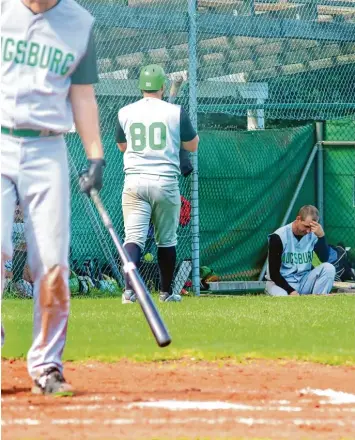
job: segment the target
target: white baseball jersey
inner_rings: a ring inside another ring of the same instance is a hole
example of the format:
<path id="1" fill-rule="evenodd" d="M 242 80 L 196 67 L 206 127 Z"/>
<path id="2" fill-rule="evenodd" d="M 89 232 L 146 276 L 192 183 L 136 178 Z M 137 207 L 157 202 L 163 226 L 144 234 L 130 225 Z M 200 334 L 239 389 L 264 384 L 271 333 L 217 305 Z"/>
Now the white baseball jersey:
<path id="1" fill-rule="evenodd" d="M 314 248 L 319 238 L 313 233 L 306 234 L 299 241 L 292 232 L 292 222 L 276 230 L 274 233 L 280 237 L 283 247 L 281 262 L 280 274 L 285 278 L 288 283 L 298 283 L 303 277 L 305 273 L 311 271 Z M 267 279 L 270 280 L 270 276 L 267 272 Z"/>
<path id="2" fill-rule="evenodd" d="M 73 0 L 61 0 L 51 9 L 43 13 L 35 14 L 19 0 L 1 0 L 1 98 L 1 125 L 10 128 L 42 130 L 46 129 L 61 133 L 66 132 L 73 126 L 72 110 L 68 96 L 70 85 L 74 83 L 93 83 L 97 81 L 76 81 L 73 75 L 82 76 L 82 72 L 76 71 L 84 56 L 89 56 L 88 51 L 91 40 L 92 30 L 94 19 L 90 14 Z"/>
<path id="3" fill-rule="evenodd" d="M 124 170 L 126 174 L 151 174 L 165 176 L 175 176 L 180 174 L 180 164 L 179 155 L 181 140 L 181 128 L 180 124 L 181 112 L 181 107 L 156 98 L 149 97 L 140 100 L 121 109 L 118 114 L 118 122 L 124 133 L 127 144 L 127 148 L 124 156 Z"/>

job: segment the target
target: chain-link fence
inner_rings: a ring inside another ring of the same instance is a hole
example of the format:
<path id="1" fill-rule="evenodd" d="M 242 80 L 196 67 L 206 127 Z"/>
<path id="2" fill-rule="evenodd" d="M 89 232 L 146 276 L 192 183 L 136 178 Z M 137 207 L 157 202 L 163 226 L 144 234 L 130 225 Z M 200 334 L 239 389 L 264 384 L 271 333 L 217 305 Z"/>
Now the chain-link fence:
<path id="1" fill-rule="evenodd" d="M 355 120 L 341 120 L 339 121 L 329 121 L 326 125 L 326 136 L 327 144 L 324 149 L 324 221 L 329 242 L 349 249 L 348 253 L 353 266 L 355 269 Z M 340 143 L 344 140 L 344 144 Z"/>
<path id="2" fill-rule="evenodd" d="M 194 290 L 199 291 L 199 267 L 209 266 L 223 279 L 253 280 L 258 278 L 265 256 L 267 234 L 278 226 L 283 217 L 316 141 L 313 124 L 315 120 L 344 120 L 332 134 L 334 140 L 355 140 L 355 3 L 350 0 L 79 0 L 95 17 L 95 34 L 100 81 L 95 87 L 100 111 L 101 128 L 107 162 L 102 196 L 118 233 L 123 240 L 123 223 L 121 209 L 121 196 L 123 180 L 122 157 L 115 146 L 114 133 L 118 110 L 123 106 L 139 99 L 138 80 L 139 71 L 145 64 L 156 63 L 163 65 L 168 77 L 167 90 L 176 74 L 185 79 L 175 102 L 184 106 L 198 126 L 201 139 L 198 165 L 194 156 L 195 173 L 186 179 L 181 178 L 180 185 L 185 207 L 178 231 L 179 238 L 177 271 L 183 269 L 176 278 L 178 289 L 191 277 L 191 263 L 194 270 Z M 72 226 L 71 259 L 72 269 L 82 277 L 89 277 L 90 269 L 94 279 L 105 277 L 108 284 L 114 279 L 118 286 L 122 285 L 121 267 L 117 254 L 94 209 L 78 191 L 77 174 L 85 164 L 84 152 L 77 134 L 71 132 L 67 137 L 70 156 L 72 184 Z M 352 194 L 354 163 L 351 148 L 325 147 L 325 221 L 333 241 L 352 240 L 354 217 Z M 158 273 L 154 240 L 150 232 L 142 267 L 143 276 L 153 289 L 158 287 Z M 301 203 L 316 203 L 316 171 L 314 163 L 310 168 L 290 216 Z M 341 219 L 335 214 L 341 206 L 344 210 Z"/>

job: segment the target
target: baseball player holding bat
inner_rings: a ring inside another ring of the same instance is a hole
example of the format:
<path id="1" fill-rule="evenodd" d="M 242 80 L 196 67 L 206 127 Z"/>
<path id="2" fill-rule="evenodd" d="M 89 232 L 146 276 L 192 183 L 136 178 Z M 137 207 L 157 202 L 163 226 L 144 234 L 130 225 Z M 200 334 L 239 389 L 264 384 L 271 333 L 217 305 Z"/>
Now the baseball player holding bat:
<path id="1" fill-rule="evenodd" d="M 1 59 L 2 84 L 1 91 L 1 200 L 2 204 L 1 233 L 2 261 L 12 256 L 11 234 L 17 195 L 24 215 L 29 267 L 34 279 L 34 319 L 33 342 L 28 354 L 28 371 L 34 382 L 33 392 L 39 394 L 69 395 L 73 390 L 63 377 L 62 354 L 65 346 L 69 309 L 68 268 L 70 206 L 69 177 L 66 147 L 63 134 L 70 130 L 74 121 L 89 160 L 89 172 L 81 190 L 87 192 L 101 190 L 104 161 L 99 129 L 97 106 L 92 83 L 97 81 L 96 58 L 93 37 L 93 17 L 73 0 L 2 0 L 1 28 L 2 32 Z"/>
<path id="2" fill-rule="evenodd" d="M 171 289 L 176 260 L 177 228 L 179 223 L 180 205 L 180 195 L 178 177 L 181 173 L 179 155 L 181 143 L 185 150 L 195 152 L 198 147 L 199 138 L 192 126 L 190 119 L 182 107 L 163 101 L 166 76 L 160 65 L 148 65 L 140 71 L 139 87 L 143 94 L 142 99 L 121 109 L 118 113 L 116 140 L 118 147 L 124 154 L 124 164 L 125 180 L 122 198 L 122 202 L 125 230 L 125 249 L 134 263 L 138 268 L 146 240 L 151 219 L 154 226 L 156 243 L 158 248 L 158 262 L 160 273 L 160 302 L 181 301 L 181 296 L 172 294 Z M 122 299 L 124 303 L 136 302 L 136 294 L 127 276 L 126 287 Z"/>

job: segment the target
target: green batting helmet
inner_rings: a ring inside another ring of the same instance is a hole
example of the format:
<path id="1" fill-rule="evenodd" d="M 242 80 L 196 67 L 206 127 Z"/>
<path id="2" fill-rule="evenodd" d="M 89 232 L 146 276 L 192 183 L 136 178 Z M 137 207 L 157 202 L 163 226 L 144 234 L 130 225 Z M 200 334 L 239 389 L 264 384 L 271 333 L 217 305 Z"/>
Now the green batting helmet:
<path id="1" fill-rule="evenodd" d="M 166 79 L 164 69 L 158 65 L 154 64 L 143 67 L 140 74 L 139 85 L 140 90 L 151 91 L 155 91 L 160 90 L 164 83 Z"/>

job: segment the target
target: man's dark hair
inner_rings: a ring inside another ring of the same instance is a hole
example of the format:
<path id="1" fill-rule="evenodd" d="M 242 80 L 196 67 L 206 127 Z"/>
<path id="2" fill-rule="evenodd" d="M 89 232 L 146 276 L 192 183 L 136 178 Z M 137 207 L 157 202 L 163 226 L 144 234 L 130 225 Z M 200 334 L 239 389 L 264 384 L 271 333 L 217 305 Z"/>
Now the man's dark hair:
<path id="1" fill-rule="evenodd" d="M 305 205 L 301 207 L 298 213 L 298 217 L 299 215 L 303 221 L 304 220 L 309 216 L 311 216 L 313 220 L 318 222 L 319 220 L 319 212 L 317 208 L 315 206 L 311 205 Z"/>

